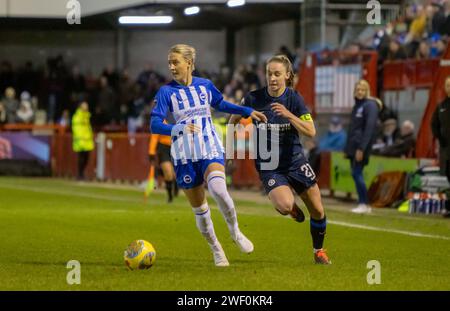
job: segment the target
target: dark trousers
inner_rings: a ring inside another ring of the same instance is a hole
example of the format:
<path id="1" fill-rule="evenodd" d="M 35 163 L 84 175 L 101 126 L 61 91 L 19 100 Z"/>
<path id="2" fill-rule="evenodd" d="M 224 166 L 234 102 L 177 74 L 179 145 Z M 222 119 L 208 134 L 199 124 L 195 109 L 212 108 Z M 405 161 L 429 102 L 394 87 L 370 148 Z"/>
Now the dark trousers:
<path id="1" fill-rule="evenodd" d="M 88 151 L 80 151 L 82 152 L 78 152 L 78 179 L 83 179 L 85 178 L 84 173 L 86 167 L 88 163 L 89 157 L 90 152 Z"/>
<path id="2" fill-rule="evenodd" d="M 368 204 L 368 198 L 367 189 L 363 176 L 363 172 L 364 164 L 361 162 L 357 162 L 353 159 L 352 161 L 351 159 L 351 170 L 352 176 L 354 181 L 358 196 L 358 203 L 361 204 Z"/>

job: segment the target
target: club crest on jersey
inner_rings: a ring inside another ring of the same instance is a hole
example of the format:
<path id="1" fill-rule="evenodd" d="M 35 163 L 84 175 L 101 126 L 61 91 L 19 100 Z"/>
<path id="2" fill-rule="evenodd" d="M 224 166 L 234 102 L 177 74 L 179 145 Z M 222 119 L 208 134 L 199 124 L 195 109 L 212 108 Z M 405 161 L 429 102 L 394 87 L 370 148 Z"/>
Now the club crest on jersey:
<path id="1" fill-rule="evenodd" d="M 183 181 L 187 184 L 191 183 L 192 182 L 192 178 L 188 175 L 186 175 L 183 177 Z"/>
<path id="2" fill-rule="evenodd" d="M 201 92 L 199 96 L 200 100 L 204 102 L 206 102 L 206 94 L 203 92 Z"/>
<path id="3" fill-rule="evenodd" d="M 275 178 L 274 180 L 273 178 L 268 181 L 268 186 L 271 187 L 275 184 L 276 180 L 275 182 Z"/>
<path id="4" fill-rule="evenodd" d="M 364 107 L 359 107 L 361 108 L 358 108 L 356 113 L 356 117 L 362 117 L 363 115 Z"/>

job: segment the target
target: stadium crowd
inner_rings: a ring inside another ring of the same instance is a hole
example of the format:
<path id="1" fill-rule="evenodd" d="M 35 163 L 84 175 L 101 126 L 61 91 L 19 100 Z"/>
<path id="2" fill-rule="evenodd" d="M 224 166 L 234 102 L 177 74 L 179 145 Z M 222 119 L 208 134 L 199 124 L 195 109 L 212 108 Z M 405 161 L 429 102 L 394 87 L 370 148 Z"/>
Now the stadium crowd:
<path id="1" fill-rule="evenodd" d="M 32 63 L 28 62 L 21 68 L 14 70 L 11 64 L 7 61 L 2 61 L 0 69 L 0 92 L 5 95 L 0 99 L 0 124 L 10 123 L 33 124 L 57 124 L 69 127 L 71 120 L 71 116 L 75 113 L 78 104 L 85 99 L 89 104 L 92 116 L 91 121 L 94 129 L 125 129 L 129 132 L 148 131 L 148 127 L 152 101 L 160 86 L 167 82 L 167 78 L 149 65 L 141 71 L 135 79 L 131 78 L 129 72 L 125 69 L 120 72 L 111 67 L 106 67 L 98 77 L 81 73 L 77 66 L 69 66 L 61 55 L 54 58 L 50 58 L 42 69 L 36 69 Z M 259 66 L 247 64 L 237 66 L 233 71 L 223 64 L 218 72 L 198 71 L 193 74 L 211 79 L 223 94 L 225 99 L 233 103 L 240 103 L 243 97 L 247 92 L 261 87 L 265 83 L 264 70 L 263 66 Z M 329 130 L 312 148 L 318 147 L 322 150 L 342 150 L 345 141 L 345 137 L 340 136 L 338 146 L 333 146 L 335 133 L 343 132 L 341 119 L 333 118 Z M 381 134 L 375 152 L 382 154 L 387 152 L 380 147 L 387 147 L 399 141 L 398 128 L 393 138 L 387 141 Z M 286 55 L 295 63 L 299 64 L 304 54 L 301 49 L 297 49 L 296 53 L 292 53 L 283 45 L 278 52 Z M 397 116 L 391 111 L 383 111 L 380 115 L 380 123 L 387 122 L 393 122 L 397 125 Z M 388 151 L 388 155 L 395 156 L 413 155 L 413 151 L 399 152 L 396 148 L 394 152 Z"/>
<path id="2" fill-rule="evenodd" d="M 133 80 L 127 69 L 120 71 L 115 69 L 111 66 L 106 67 L 99 76 L 82 73 L 77 65 L 72 66 L 66 63 L 62 55 L 53 58 L 49 58 L 45 65 L 37 67 L 30 61 L 19 68 L 13 68 L 11 62 L 5 60 L 1 62 L 0 71 L 0 124 L 11 123 L 39 123 L 69 125 L 71 116 L 75 113 L 78 104 L 83 100 L 89 101 L 92 116 L 92 121 L 94 128 L 117 127 L 126 127 L 131 132 L 148 130 L 151 103 L 160 86 L 167 82 L 167 77 L 156 71 L 148 64 Z M 211 79 L 223 93 L 226 100 L 235 103 L 239 103 L 245 93 L 262 86 L 265 80 L 263 66 L 249 65 L 239 65 L 233 70 L 223 64 L 218 72 L 202 71 L 197 71 L 193 74 Z M 286 47 L 281 47 L 280 51 L 289 55 L 292 59 L 297 58 L 289 52 Z M 40 115 L 37 111 L 46 112 Z"/>

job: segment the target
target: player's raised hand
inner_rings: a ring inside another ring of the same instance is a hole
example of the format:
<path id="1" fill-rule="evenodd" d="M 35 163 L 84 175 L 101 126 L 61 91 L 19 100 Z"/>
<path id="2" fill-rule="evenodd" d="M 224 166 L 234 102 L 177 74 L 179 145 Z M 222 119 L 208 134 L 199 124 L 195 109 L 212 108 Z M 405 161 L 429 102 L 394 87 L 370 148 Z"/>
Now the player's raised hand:
<path id="1" fill-rule="evenodd" d="M 293 115 L 292 114 L 292 113 L 283 105 L 279 103 L 272 103 L 271 106 L 272 111 L 274 111 L 276 115 L 281 116 L 287 118 Z"/>
<path id="2" fill-rule="evenodd" d="M 266 123 L 267 121 L 267 117 L 261 112 L 255 110 L 251 113 L 250 117 L 255 120 L 257 121 Z"/>

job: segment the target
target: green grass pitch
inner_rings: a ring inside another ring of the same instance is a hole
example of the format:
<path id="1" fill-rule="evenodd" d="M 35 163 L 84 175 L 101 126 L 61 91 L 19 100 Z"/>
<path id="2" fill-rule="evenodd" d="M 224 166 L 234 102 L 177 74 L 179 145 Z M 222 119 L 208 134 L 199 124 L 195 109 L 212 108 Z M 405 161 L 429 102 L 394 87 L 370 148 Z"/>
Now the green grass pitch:
<path id="1" fill-rule="evenodd" d="M 313 264 L 312 246 L 308 221 L 300 224 L 275 212 L 267 198 L 255 194 L 258 200 L 248 198 L 244 200 L 236 194 L 235 200 L 241 229 L 254 243 L 255 251 L 249 255 L 240 253 L 229 237 L 226 225 L 215 204 L 210 200 L 216 232 L 230 262 L 230 267 L 215 268 L 209 248 L 196 228 L 194 217 L 184 196 L 178 197 L 173 204 L 167 205 L 164 193 L 153 193 L 145 205 L 141 191 L 107 187 L 97 184 L 78 183 L 59 179 L 14 178 L 2 177 L 0 181 L 0 290 L 402 290 L 450 290 L 450 221 L 437 216 L 410 216 L 389 209 L 377 210 L 371 215 L 354 215 L 348 212 L 350 205 L 327 199 L 324 200 L 329 222 L 325 245 L 333 264 L 327 267 Z M 127 245 L 135 239 L 145 239 L 153 244 L 157 253 L 156 263 L 151 269 L 142 271 L 128 271 L 123 262 L 123 252 Z M 70 285 L 65 281 L 69 270 L 66 265 L 69 260 L 78 260 L 81 264 L 81 284 Z M 370 271 L 366 265 L 369 260 L 379 260 L 381 267 L 381 285 L 367 284 L 367 275 Z"/>

